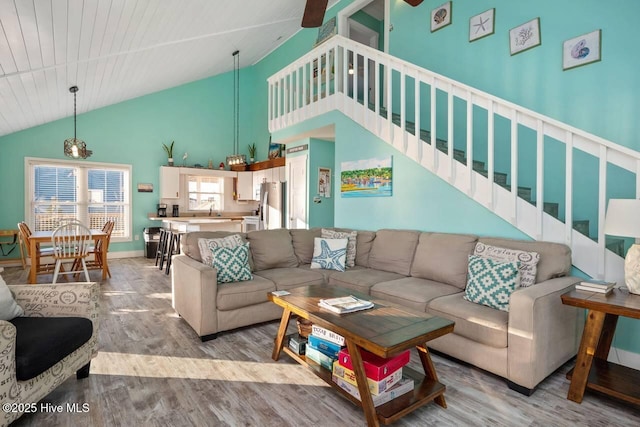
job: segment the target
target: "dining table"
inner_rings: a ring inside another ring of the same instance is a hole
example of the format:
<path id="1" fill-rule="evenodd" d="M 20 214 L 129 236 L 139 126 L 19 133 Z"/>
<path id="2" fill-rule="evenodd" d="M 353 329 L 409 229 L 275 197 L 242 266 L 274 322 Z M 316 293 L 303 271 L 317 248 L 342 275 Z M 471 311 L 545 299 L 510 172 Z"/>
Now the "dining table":
<path id="1" fill-rule="evenodd" d="M 29 273 L 28 283 L 33 284 L 37 283 L 37 267 L 40 262 L 39 256 L 37 250 L 37 244 L 52 244 L 52 240 L 53 230 L 48 231 L 37 231 L 33 232 L 29 239 L 29 253 L 34 255 Z M 94 241 L 97 248 L 99 243 L 104 248 L 108 247 L 107 246 L 108 233 L 105 232 L 99 229 L 91 229 L 91 237 Z M 107 251 L 101 251 L 102 280 L 106 280 L 108 271 L 107 256 Z"/>

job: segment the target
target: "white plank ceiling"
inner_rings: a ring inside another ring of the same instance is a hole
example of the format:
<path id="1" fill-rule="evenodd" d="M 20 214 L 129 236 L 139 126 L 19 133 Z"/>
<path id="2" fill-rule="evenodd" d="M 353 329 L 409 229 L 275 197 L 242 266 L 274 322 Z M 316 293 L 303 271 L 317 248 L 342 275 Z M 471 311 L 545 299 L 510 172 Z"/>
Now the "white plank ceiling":
<path id="1" fill-rule="evenodd" d="M 73 115 L 73 96 L 68 89 L 74 85 L 78 86 L 78 114 L 229 71 L 233 69 L 232 51 L 240 50 L 240 67 L 246 67 L 255 63 L 299 30 L 305 2 L 301 0 L 0 0 L 0 136 Z M 329 7 L 339 1 L 329 0 Z"/>

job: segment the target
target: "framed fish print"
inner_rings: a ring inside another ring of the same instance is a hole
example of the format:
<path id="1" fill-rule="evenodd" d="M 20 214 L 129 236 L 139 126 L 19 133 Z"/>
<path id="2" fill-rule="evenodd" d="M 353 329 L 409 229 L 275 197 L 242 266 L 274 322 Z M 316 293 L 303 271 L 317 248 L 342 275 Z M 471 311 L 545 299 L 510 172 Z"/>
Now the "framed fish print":
<path id="1" fill-rule="evenodd" d="M 599 29 L 592 32 L 567 40 L 563 44 L 563 70 L 571 69 L 583 65 L 599 61 L 601 60 L 601 30 Z"/>

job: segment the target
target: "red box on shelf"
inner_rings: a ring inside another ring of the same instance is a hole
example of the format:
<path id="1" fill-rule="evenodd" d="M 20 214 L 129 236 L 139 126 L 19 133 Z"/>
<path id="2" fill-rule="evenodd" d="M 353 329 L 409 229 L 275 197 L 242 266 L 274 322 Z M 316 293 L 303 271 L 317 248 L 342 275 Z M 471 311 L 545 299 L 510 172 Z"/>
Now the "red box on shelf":
<path id="1" fill-rule="evenodd" d="M 376 381 L 380 381 L 408 363 L 410 359 L 410 351 L 407 350 L 395 356 L 386 359 L 373 354 L 364 350 L 361 350 L 361 356 L 362 358 L 366 376 Z M 353 367 L 351 357 L 347 349 L 343 347 L 338 356 L 339 364 L 348 369 L 353 370 Z"/>

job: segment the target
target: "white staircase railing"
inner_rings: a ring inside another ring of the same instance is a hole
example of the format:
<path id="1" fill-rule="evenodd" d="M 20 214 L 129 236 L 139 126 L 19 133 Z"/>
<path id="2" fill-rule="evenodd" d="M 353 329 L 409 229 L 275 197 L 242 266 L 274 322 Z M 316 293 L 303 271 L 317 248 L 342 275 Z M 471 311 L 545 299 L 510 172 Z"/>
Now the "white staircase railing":
<path id="1" fill-rule="evenodd" d="M 573 265 L 593 277 L 621 280 L 623 259 L 605 247 L 604 223 L 607 195 L 607 167 L 613 164 L 635 177 L 636 198 L 640 198 L 640 153 L 486 93 L 340 36 L 335 36 L 268 79 L 268 106 L 269 128 L 272 133 L 335 109 L 340 111 L 404 154 L 447 181 L 536 240 L 563 242 L 572 248 Z M 574 228 L 574 222 L 573 197 L 578 183 L 574 183 L 574 156 L 576 149 L 597 159 L 597 170 L 591 171 L 598 176 L 597 190 L 593 196 L 593 203 L 597 203 L 597 237 L 591 238 Z M 550 140 L 560 142 L 564 148 L 565 163 L 564 178 L 564 200 L 557 201 L 564 205 L 564 222 L 545 212 L 545 142 Z M 519 159 L 520 137 L 535 132 L 535 200 L 528 201 L 519 196 Z M 494 183 L 498 175 L 505 175 L 495 170 L 496 143 L 509 139 L 509 182 Z M 454 148 L 454 132 L 466 128 L 466 142 L 464 150 Z M 474 151 L 482 151 L 486 157 L 486 170 L 478 171 L 474 166 Z M 463 122 L 453 113 L 456 102 L 467 106 Z M 496 119 L 509 122 L 509 132 L 496 132 Z M 474 127 L 480 123 L 486 130 L 486 139 L 474 136 Z M 446 139 L 437 139 L 437 135 L 446 135 Z"/>

